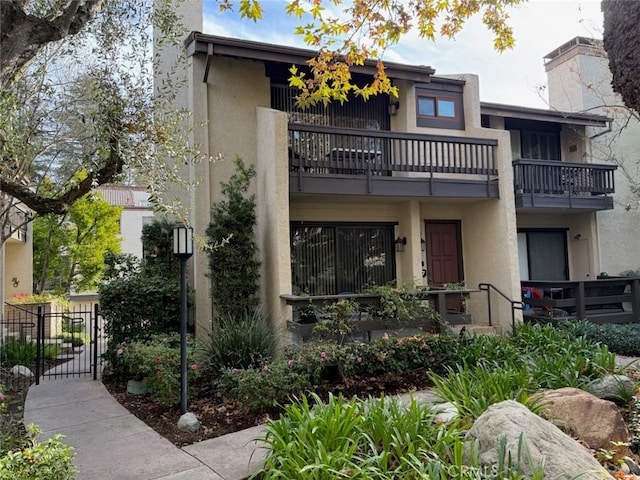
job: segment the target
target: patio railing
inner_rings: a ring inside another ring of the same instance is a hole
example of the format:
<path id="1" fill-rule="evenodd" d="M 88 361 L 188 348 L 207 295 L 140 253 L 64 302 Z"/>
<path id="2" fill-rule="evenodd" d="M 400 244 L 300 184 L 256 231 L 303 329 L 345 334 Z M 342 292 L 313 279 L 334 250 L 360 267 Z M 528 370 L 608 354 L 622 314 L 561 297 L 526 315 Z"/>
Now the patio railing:
<path id="1" fill-rule="evenodd" d="M 574 318 L 589 321 L 595 323 L 640 323 L 640 277 L 609 277 L 611 278 L 582 281 L 525 281 L 521 282 L 523 289 L 527 296 L 522 300 L 525 304 L 525 318 L 529 317 Z"/>
<path id="2" fill-rule="evenodd" d="M 516 193 L 531 194 L 549 194 L 575 196 L 607 195 L 614 193 L 614 172 L 617 167 L 613 165 L 607 165 L 554 161 L 521 159 L 513 162 L 514 174 L 514 187 Z"/>
<path id="3" fill-rule="evenodd" d="M 398 172 L 461 174 L 497 176 L 496 157 L 497 140 L 448 136 L 440 136 L 344 128 L 297 124 L 289 124 L 289 158 L 291 171 L 320 175 L 327 174 L 389 176 Z"/>

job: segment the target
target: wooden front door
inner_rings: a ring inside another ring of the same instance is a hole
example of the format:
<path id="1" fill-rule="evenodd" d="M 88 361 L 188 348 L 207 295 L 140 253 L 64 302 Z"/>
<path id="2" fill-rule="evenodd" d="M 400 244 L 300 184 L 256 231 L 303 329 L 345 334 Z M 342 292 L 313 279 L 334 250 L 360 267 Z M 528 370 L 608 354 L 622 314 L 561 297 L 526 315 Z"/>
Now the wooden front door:
<path id="1" fill-rule="evenodd" d="M 462 270 L 462 260 L 460 234 L 460 223 L 457 221 L 433 222 L 425 222 L 426 240 L 427 279 L 430 287 L 437 287 L 446 284 L 454 284 L 463 281 Z M 454 300 L 451 305 L 447 305 L 448 310 L 460 310 L 460 303 Z"/>

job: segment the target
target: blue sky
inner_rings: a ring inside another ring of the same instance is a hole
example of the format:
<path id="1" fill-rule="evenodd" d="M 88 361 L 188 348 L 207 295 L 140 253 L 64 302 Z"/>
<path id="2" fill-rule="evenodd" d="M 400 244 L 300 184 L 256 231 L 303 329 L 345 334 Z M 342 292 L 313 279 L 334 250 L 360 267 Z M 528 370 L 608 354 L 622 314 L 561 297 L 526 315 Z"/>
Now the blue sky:
<path id="1" fill-rule="evenodd" d="M 434 43 L 412 34 L 384 55 L 386 60 L 402 63 L 432 66 L 436 71 L 436 75 L 463 73 L 473 73 L 479 75 L 481 101 L 492 102 L 540 108 L 547 108 L 545 93 L 540 94 L 537 88 L 546 84 L 543 57 L 575 36 L 602 38 L 602 17 L 599 0 L 529 0 L 529 2 L 510 10 L 510 23 L 513 27 L 517 45 L 510 51 L 500 54 L 493 50 L 491 33 L 482 25 L 479 18 L 473 19 L 454 40 L 439 38 Z M 281 0 L 261 0 L 265 13 L 263 20 L 256 23 L 245 19 L 241 20 L 236 13 L 218 12 L 218 2 L 214 0 L 204 0 L 204 33 L 284 45 L 305 47 L 300 38 L 293 33 L 298 21 L 287 16 L 284 10 L 285 2 Z"/>

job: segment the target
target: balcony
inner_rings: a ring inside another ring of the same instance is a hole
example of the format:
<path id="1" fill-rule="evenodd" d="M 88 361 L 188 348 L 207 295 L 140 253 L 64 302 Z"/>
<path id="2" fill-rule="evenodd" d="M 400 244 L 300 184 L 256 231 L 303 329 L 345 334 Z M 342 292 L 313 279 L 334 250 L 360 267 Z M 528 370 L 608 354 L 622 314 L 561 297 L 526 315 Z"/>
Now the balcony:
<path id="1" fill-rule="evenodd" d="M 27 225 L 30 220 L 29 215 L 21 209 L 13 205 L 5 221 L 3 237 L 9 242 L 18 242 L 23 243 L 27 241 Z"/>
<path id="2" fill-rule="evenodd" d="M 496 157 L 497 140 L 427 135 L 296 124 L 289 124 L 289 154 L 290 192 L 308 194 L 338 194 L 419 197 L 431 196 L 438 197 L 498 198 Z"/>
<path id="3" fill-rule="evenodd" d="M 558 209 L 578 211 L 589 211 L 608 210 L 613 208 L 613 199 L 611 195 L 615 192 L 614 181 L 614 172 L 617 167 L 613 165 L 591 164 L 541 160 L 521 160 L 513 161 L 515 197 L 516 208 L 520 210 L 527 209 Z"/>

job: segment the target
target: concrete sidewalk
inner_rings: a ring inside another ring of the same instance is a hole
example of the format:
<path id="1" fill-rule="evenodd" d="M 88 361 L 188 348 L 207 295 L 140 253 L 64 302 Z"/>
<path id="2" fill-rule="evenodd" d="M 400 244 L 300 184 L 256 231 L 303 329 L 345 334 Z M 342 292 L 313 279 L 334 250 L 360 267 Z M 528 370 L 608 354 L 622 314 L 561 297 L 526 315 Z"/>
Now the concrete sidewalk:
<path id="1" fill-rule="evenodd" d="M 258 469 L 265 453 L 253 440 L 261 434 L 260 426 L 180 448 L 174 445 L 138 419 L 113 398 L 100 381 L 80 378 L 72 378 L 61 380 L 45 380 L 29 389 L 25 405 L 24 422 L 38 425 L 43 432 L 40 438 L 48 438 L 58 433 L 65 436 L 63 441 L 75 449 L 74 464 L 78 471 L 77 480 L 242 480 Z"/>

